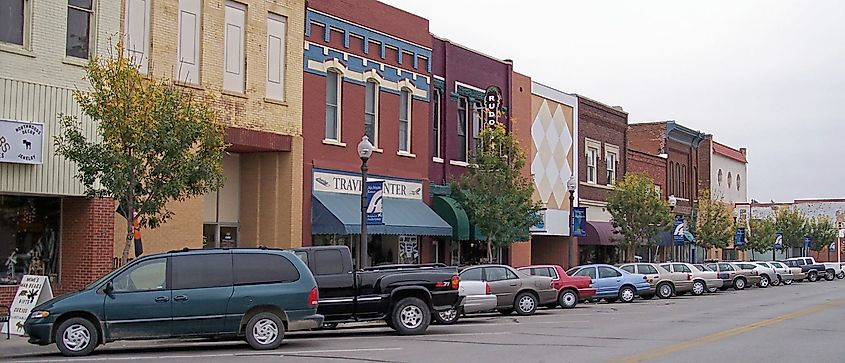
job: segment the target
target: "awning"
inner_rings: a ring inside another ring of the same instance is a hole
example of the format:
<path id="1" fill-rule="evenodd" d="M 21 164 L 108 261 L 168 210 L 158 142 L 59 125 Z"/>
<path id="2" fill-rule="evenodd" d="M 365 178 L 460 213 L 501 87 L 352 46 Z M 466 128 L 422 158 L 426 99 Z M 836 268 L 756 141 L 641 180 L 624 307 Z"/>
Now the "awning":
<path id="1" fill-rule="evenodd" d="M 620 236 L 614 234 L 614 228 L 610 222 L 592 222 L 588 221 L 586 224 L 586 229 L 587 235 L 578 239 L 578 245 L 616 245 L 616 240 L 620 239 Z"/>
<path id="2" fill-rule="evenodd" d="M 454 199 L 446 196 L 434 196 L 432 199 L 432 209 L 452 227 L 452 240 L 470 240 L 470 225 L 468 217 L 465 211 Z"/>
<path id="3" fill-rule="evenodd" d="M 420 200 L 395 198 L 383 198 L 384 225 L 367 225 L 368 233 L 379 235 L 410 235 L 433 236 L 452 236 L 452 227 L 424 203 Z M 360 227 L 361 211 L 360 206 L 361 200 L 359 195 L 337 193 L 313 192 L 312 205 L 312 234 L 323 234 L 351 235 L 360 233 Z"/>

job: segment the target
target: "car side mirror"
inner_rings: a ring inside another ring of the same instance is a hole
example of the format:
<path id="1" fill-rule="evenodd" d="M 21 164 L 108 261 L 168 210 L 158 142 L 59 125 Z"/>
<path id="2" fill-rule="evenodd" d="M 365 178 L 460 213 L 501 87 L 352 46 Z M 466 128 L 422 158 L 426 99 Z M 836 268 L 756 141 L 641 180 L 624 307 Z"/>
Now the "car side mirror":
<path id="1" fill-rule="evenodd" d="M 107 282 L 103 289 L 103 292 L 109 295 L 111 295 L 114 291 L 113 284 L 110 280 L 109 282 Z"/>

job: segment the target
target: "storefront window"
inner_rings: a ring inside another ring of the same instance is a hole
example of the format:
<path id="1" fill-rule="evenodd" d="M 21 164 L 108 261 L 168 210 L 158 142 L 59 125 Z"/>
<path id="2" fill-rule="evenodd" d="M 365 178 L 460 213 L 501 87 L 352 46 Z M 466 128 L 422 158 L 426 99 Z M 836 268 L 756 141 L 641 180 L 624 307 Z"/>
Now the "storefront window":
<path id="1" fill-rule="evenodd" d="M 0 255 L 3 263 L 0 267 L 0 284 L 17 284 L 21 277 L 25 274 L 56 276 L 58 272 L 58 251 L 61 202 L 59 198 L 12 196 L 0 196 Z"/>

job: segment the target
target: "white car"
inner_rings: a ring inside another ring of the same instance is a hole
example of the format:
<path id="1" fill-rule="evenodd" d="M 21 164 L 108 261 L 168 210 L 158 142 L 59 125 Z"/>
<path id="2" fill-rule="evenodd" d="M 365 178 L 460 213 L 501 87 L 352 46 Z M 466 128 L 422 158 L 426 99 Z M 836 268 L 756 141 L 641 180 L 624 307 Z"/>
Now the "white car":
<path id="1" fill-rule="evenodd" d="M 791 285 L 797 277 L 794 270 L 788 266 L 780 262 L 774 261 L 769 261 L 767 262 L 757 262 L 760 264 L 768 266 L 774 269 L 777 275 L 777 280 L 781 283 L 785 285 Z M 775 280 L 771 282 L 775 285 Z M 800 269 L 797 270 L 800 271 Z"/>
<path id="2" fill-rule="evenodd" d="M 771 267 L 765 266 L 755 262 L 735 262 L 735 264 L 744 270 L 748 270 L 755 271 L 756 275 L 760 276 L 760 281 L 757 285 L 762 288 L 766 288 L 771 285 L 776 286 L 780 284 L 780 280 L 777 279 L 777 274 L 775 270 Z"/>
<path id="3" fill-rule="evenodd" d="M 490 311 L 494 311 L 497 306 L 497 296 L 493 294 L 489 283 L 484 281 L 461 280 L 459 284 L 459 295 L 461 299 L 459 310 L 453 309 L 433 314 L 434 320 L 442 324 L 452 324 L 456 323 L 462 314 L 476 313 Z"/>

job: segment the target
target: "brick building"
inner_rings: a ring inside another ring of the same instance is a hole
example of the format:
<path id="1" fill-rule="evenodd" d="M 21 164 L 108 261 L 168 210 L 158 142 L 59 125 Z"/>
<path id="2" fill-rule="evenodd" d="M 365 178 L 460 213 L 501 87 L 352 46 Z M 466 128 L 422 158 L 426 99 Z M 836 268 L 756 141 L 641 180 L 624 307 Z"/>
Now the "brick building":
<path id="1" fill-rule="evenodd" d="M 360 242 L 361 161 L 356 147 L 365 134 L 376 148 L 368 162 L 371 180 L 383 180 L 385 184 L 383 204 L 384 224 L 369 226 L 368 252 L 372 264 L 391 262 L 409 263 L 433 260 L 436 248 L 431 242 L 430 236 L 450 236 L 453 228 L 428 207 L 431 136 L 430 112 L 432 67 L 432 40 L 426 19 L 376 1 L 333 0 L 310 3 L 306 13 L 303 96 L 303 134 L 305 140 L 303 206 L 303 245 L 341 244 L 356 249 Z"/>
<path id="2" fill-rule="evenodd" d="M 485 94 L 489 91 L 499 95 L 501 101 L 498 110 L 493 110 L 498 116 L 497 121 L 509 129 L 512 103 L 511 93 L 513 68 L 511 61 L 497 59 L 442 38 L 432 36 L 432 63 L 431 142 L 431 155 L 428 174 L 432 184 L 432 204 L 435 210 L 453 226 L 453 235 L 449 238 L 436 239 L 437 256 L 435 260 L 457 264 L 476 263 L 486 256 L 486 244 L 479 241 L 484 239 L 455 200 L 450 197 L 449 182 L 465 174 L 480 131 L 487 121 L 486 116 Z M 494 260 L 503 262 L 511 260 L 509 249 L 498 249 L 494 254 Z"/>
<path id="3" fill-rule="evenodd" d="M 617 181 L 623 177 L 627 170 L 627 140 L 628 114 L 620 107 L 609 106 L 578 94 L 578 143 L 580 147 L 578 155 L 579 160 L 578 177 L 579 184 L 578 193 L 578 205 L 587 208 L 587 236 L 578 239 L 579 251 L 579 259 L 581 263 L 617 263 L 616 240 L 619 238 L 610 222 L 611 216 L 606 208 L 609 195 Z"/>
<path id="4" fill-rule="evenodd" d="M 72 96 L 73 89 L 86 89 L 84 65 L 94 56 L 109 54 L 108 38 L 120 30 L 120 6 L 118 2 L 99 2 L 96 8 L 81 3 L 77 6 L 61 1 L 10 1 L 1 20 L 5 29 L 0 37 L 0 112 L 0 244 L 0 255 L 3 261 L 17 261 L 11 269 L 4 263 L 0 268 L 0 306 L 10 303 L 22 275 L 30 273 L 49 276 L 54 295 L 78 289 L 111 269 L 111 260 L 114 201 L 107 199 L 84 198 L 84 187 L 75 177 L 75 165 L 56 155 L 53 138 L 60 133 L 59 113 L 80 118 L 85 136 L 96 136 L 95 124 L 82 115 Z"/>
<path id="5" fill-rule="evenodd" d="M 178 85 L 208 97 L 225 127 L 225 142 L 229 144 L 223 162 L 225 185 L 219 190 L 204 196 L 169 205 L 176 214 L 173 219 L 158 229 L 142 232 L 146 253 L 153 253 L 178 248 L 253 246 L 296 247 L 301 245 L 302 131 L 302 49 L 299 45 L 304 33 L 304 17 L 305 1 L 263 1 L 251 0 L 208 2 L 189 0 L 155 3 L 142 0 L 124 0 L 122 32 L 128 55 L 132 57 L 141 72 L 158 79 L 171 79 Z M 122 254 L 124 240 L 123 217 L 116 215 L 115 256 Z"/>

